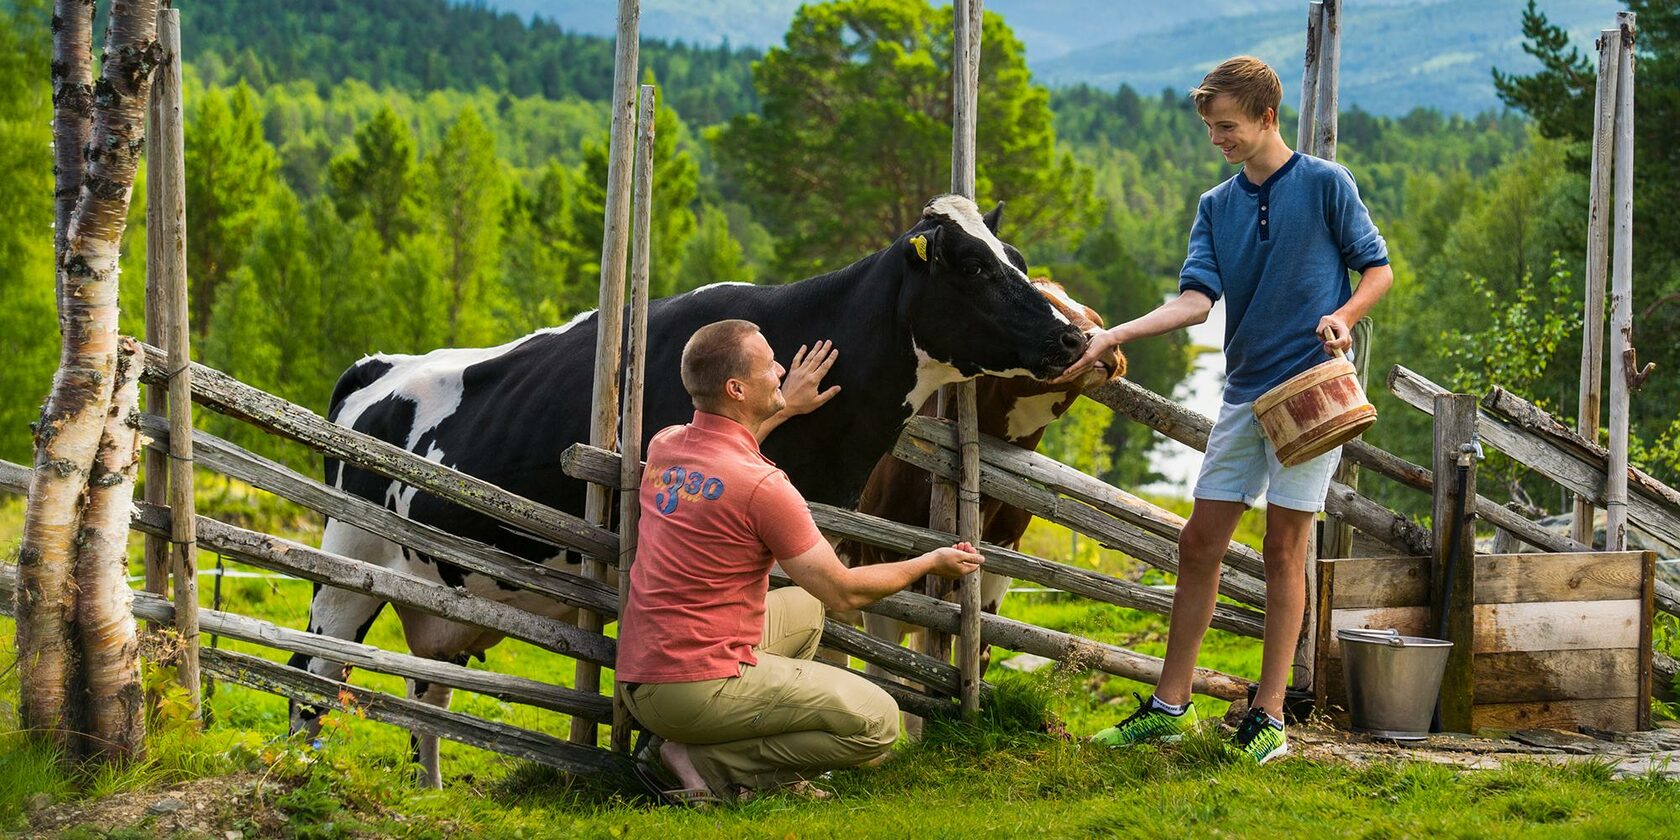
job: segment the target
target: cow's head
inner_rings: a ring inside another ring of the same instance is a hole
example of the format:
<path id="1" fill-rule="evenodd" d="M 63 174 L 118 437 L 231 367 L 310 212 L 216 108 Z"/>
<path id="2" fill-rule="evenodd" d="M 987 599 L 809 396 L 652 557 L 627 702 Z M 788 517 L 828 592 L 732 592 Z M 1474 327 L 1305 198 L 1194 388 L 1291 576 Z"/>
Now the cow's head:
<path id="1" fill-rule="evenodd" d="M 1087 341 L 1083 332 L 1038 292 L 1028 280 L 1025 261 L 1018 250 L 1000 241 L 995 234 L 1002 204 L 983 218 L 973 202 L 957 195 L 935 197 L 924 209 L 923 220 L 896 244 L 908 266 L 899 309 L 908 322 L 917 350 L 929 361 L 952 367 L 965 378 L 984 373 L 1052 378 L 1081 355 Z"/>
<path id="2" fill-rule="evenodd" d="M 1075 326 L 1085 333 L 1100 329 L 1105 326 L 1102 316 L 1089 307 L 1073 299 L 1063 286 L 1047 278 L 1038 278 L 1031 281 L 1035 288 L 1060 312 Z M 1077 392 L 1096 387 L 1125 374 L 1127 370 L 1127 359 L 1118 347 L 1112 347 L 1099 357 L 1095 365 L 1078 380 L 1067 384 L 1067 389 Z"/>

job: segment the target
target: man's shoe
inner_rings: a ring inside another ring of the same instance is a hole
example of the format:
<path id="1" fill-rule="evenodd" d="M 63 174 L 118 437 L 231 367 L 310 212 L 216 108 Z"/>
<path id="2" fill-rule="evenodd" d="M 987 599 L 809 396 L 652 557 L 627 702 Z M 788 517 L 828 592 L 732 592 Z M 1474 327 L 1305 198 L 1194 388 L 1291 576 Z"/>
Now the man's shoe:
<path id="1" fill-rule="evenodd" d="M 1288 743 L 1284 728 L 1276 723 L 1261 709 L 1251 709 L 1239 725 L 1233 740 L 1233 747 L 1258 766 L 1288 754 Z"/>
<path id="2" fill-rule="evenodd" d="M 1140 705 L 1137 711 L 1114 726 L 1101 730 L 1091 738 L 1092 743 L 1113 748 L 1126 746 L 1151 741 L 1176 742 L 1198 725 L 1199 719 L 1194 706 L 1187 703 L 1183 714 L 1174 715 L 1158 708 L 1151 701 L 1134 694 L 1139 699 Z"/>

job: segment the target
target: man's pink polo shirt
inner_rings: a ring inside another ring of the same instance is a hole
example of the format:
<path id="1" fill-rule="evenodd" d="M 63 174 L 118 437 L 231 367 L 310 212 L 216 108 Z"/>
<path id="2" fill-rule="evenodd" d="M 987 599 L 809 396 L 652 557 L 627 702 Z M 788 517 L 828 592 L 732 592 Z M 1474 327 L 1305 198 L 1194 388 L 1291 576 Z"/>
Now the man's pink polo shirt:
<path id="1" fill-rule="evenodd" d="M 803 498 L 780 469 L 761 454 L 752 432 L 730 418 L 697 411 L 690 424 L 665 428 L 652 438 L 639 495 L 641 509 L 636 560 L 631 571 L 631 590 L 619 631 L 617 680 L 638 683 L 690 682 L 736 676 L 742 663 L 757 664 L 752 649 L 762 638 L 769 569 L 774 561 L 802 555 L 822 539 Z"/>

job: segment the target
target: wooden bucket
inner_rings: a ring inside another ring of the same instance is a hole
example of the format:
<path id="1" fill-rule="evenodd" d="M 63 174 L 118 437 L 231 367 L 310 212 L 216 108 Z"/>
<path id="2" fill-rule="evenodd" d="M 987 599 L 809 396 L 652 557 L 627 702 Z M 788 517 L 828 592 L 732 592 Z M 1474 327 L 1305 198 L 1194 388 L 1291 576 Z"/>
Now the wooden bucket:
<path id="1" fill-rule="evenodd" d="M 1253 409 L 1283 466 L 1294 466 L 1312 459 L 1360 435 L 1376 421 L 1377 413 L 1358 382 L 1355 366 L 1343 358 L 1337 357 L 1295 376 L 1272 389 L 1255 401 Z"/>

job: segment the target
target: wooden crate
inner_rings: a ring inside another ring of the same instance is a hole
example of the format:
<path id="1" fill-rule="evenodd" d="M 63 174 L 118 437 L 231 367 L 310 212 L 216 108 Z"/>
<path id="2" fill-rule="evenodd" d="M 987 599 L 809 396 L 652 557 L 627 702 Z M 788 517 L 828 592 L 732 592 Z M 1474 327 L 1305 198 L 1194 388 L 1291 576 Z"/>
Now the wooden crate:
<path id="1" fill-rule="evenodd" d="M 1651 688 L 1651 626 L 1655 555 L 1651 552 L 1478 555 L 1474 558 L 1472 662 L 1472 729 L 1557 728 L 1571 730 L 1583 725 L 1611 731 L 1648 730 Z M 1435 636 L 1429 557 L 1325 559 L 1318 563 L 1318 611 L 1316 673 L 1317 707 L 1346 725 L 1346 695 L 1337 630 L 1351 627 L 1394 628 L 1406 635 Z"/>

